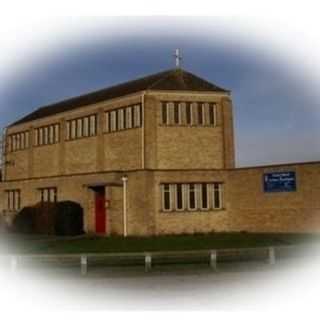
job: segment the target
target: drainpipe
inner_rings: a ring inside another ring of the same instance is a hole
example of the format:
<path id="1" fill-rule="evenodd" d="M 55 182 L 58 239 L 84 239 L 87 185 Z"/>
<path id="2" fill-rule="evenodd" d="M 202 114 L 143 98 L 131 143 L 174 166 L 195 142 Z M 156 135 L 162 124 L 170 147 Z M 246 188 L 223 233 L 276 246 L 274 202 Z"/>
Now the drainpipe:
<path id="1" fill-rule="evenodd" d="M 123 184 L 123 234 L 125 238 L 127 235 L 127 184 L 128 178 L 127 176 L 123 176 L 122 178 Z"/>

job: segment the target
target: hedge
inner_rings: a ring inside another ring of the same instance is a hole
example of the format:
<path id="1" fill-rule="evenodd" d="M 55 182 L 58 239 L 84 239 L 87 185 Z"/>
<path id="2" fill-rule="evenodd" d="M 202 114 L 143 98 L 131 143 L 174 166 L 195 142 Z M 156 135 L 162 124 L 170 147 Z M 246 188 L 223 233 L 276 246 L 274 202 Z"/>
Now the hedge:
<path id="1" fill-rule="evenodd" d="M 83 209 L 79 204 L 71 201 L 64 201 L 60 202 L 54 203 L 49 202 L 39 203 L 34 206 L 23 208 L 14 218 L 11 228 L 12 231 L 17 233 L 40 234 L 70 236 L 83 234 Z"/>

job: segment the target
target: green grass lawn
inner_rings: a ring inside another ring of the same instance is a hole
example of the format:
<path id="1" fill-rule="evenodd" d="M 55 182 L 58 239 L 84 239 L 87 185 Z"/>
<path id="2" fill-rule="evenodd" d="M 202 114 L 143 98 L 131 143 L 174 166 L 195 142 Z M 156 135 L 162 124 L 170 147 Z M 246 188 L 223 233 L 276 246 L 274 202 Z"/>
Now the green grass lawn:
<path id="1" fill-rule="evenodd" d="M 2 247 L 2 253 L 24 253 L 43 254 L 66 253 L 105 253 L 128 252 L 157 251 L 188 250 L 216 249 L 231 248 L 243 248 L 269 246 L 291 245 L 311 243 L 320 243 L 320 234 L 274 234 L 240 233 L 213 233 L 202 235 L 183 235 L 169 236 L 147 237 L 130 237 L 126 238 L 118 237 L 93 237 L 87 236 L 71 238 L 63 238 L 40 236 L 6 235 L 1 237 Z"/>

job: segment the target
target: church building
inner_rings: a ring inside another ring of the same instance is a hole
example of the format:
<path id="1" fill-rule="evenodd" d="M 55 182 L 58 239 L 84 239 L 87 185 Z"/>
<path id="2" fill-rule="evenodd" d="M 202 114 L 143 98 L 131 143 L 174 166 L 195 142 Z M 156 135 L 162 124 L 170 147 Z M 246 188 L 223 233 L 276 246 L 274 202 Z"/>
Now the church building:
<path id="1" fill-rule="evenodd" d="M 102 235 L 144 236 L 151 235 L 242 231 L 253 232 L 320 232 L 320 162 L 284 164 L 244 168 L 235 168 L 235 158 L 232 97 L 230 92 L 178 67 L 40 108 L 7 127 L 4 138 L 2 181 L 0 185 L 0 214 L 10 221 L 21 208 L 45 201 L 58 201 L 69 200 L 79 203 L 84 211 L 85 232 Z"/>

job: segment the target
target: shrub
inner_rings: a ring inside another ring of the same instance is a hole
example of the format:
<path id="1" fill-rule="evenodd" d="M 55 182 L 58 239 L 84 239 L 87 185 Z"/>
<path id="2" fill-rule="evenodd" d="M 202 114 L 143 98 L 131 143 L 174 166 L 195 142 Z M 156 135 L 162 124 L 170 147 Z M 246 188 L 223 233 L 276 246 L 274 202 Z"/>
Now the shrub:
<path id="1" fill-rule="evenodd" d="M 35 218 L 36 211 L 34 207 L 24 207 L 13 219 L 10 230 L 14 232 L 21 233 L 25 233 L 30 234 L 35 232 L 34 222 Z"/>
<path id="2" fill-rule="evenodd" d="M 79 235 L 84 233 L 83 228 L 83 210 L 81 206 L 77 203 L 70 201 L 63 201 L 56 204 L 55 228 L 55 235 L 70 236 Z"/>
<path id="3" fill-rule="evenodd" d="M 83 208 L 78 204 L 71 201 L 62 201 L 64 202 L 50 203 L 52 202 L 39 203 L 34 206 L 23 208 L 15 217 L 12 224 L 11 231 L 19 233 L 56 235 L 67 236 L 71 236 L 83 234 Z"/>
<path id="4" fill-rule="evenodd" d="M 35 213 L 33 217 L 34 221 L 34 229 L 35 233 L 40 234 L 44 234 L 51 235 L 55 234 L 55 228 L 56 210 L 57 212 L 56 204 L 51 202 L 43 202 L 37 204 L 33 207 L 35 211 Z"/>

